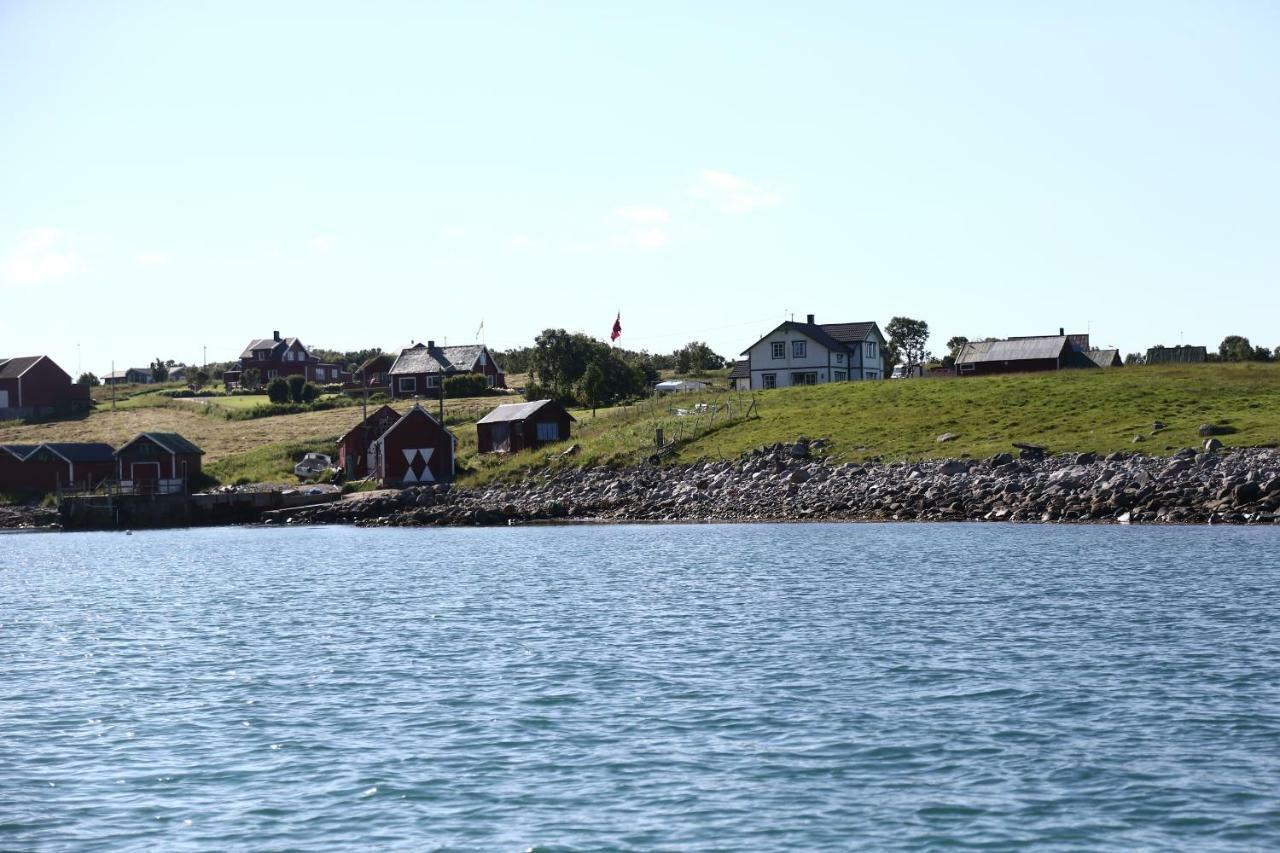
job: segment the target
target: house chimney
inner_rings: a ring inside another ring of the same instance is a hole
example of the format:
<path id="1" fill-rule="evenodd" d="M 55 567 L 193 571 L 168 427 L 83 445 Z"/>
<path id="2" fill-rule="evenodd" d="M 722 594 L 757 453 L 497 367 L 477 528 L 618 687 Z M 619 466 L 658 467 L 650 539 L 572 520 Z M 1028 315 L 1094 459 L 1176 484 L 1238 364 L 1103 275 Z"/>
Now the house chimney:
<path id="1" fill-rule="evenodd" d="M 274 341 L 278 342 L 281 340 L 279 331 L 273 331 L 273 337 Z"/>
<path id="2" fill-rule="evenodd" d="M 430 349 L 434 349 L 435 347 L 435 341 L 433 340 L 428 340 L 427 343 L 427 348 Z"/>
<path id="3" fill-rule="evenodd" d="M 815 314 L 807 314 L 807 324 L 814 325 L 815 321 Z"/>
<path id="4" fill-rule="evenodd" d="M 1059 332 L 1059 336 L 1064 336 L 1065 334 L 1065 329 L 1062 327 L 1060 327 Z"/>

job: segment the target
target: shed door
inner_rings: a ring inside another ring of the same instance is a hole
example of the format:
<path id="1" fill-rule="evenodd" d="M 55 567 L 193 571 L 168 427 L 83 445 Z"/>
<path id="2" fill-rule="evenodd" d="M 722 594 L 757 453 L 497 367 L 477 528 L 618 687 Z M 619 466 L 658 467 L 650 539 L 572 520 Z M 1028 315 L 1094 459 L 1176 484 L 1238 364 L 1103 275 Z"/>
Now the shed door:
<path id="1" fill-rule="evenodd" d="M 7 389 L 0 389 L 0 409 L 9 408 L 9 393 Z"/>
<path id="2" fill-rule="evenodd" d="M 131 478 L 135 484 L 135 489 L 142 485 L 144 491 L 149 487 L 153 489 L 160 478 L 160 462 L 133 462 L 131 466 Z"/>
<path id="3" fill-rule="evenodd" d="M 510 424 L 503 422 L 493 424 L 491 432 L 492 446 L 493 452 L 510 452 L 511 436 Z"/>

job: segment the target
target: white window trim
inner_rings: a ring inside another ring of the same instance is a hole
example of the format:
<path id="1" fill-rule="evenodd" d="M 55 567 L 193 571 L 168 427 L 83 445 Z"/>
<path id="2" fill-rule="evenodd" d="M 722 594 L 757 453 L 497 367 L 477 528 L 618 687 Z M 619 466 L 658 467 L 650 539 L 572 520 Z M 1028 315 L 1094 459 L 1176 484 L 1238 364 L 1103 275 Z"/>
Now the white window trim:
<path id="1" fill-rule="evenodd" d="M 417 393 L 417 384 L 415 376 L 402 376 L 397 378 L 397 392 L 408 392 Z"/>
<path id="2" fill-rule="evenodd" d="M 777 373 L 767 373 L 762 375 L 762 388 L 767 389 L 773 389 L 777 387 Z"/>
<path id="3" fill-rule="evenodd" d="M 801 359 L 807 358 L 807 341 L 801 340 L 796 340 L 791 342 L 792 346 L 792 358 Z"/>
<path id="4" fill-rule="evenodd" d="M 774 360 L 781 360 L 786 358 L 786 342 L 773 342 L 771 348 L 771 358 Z"/>

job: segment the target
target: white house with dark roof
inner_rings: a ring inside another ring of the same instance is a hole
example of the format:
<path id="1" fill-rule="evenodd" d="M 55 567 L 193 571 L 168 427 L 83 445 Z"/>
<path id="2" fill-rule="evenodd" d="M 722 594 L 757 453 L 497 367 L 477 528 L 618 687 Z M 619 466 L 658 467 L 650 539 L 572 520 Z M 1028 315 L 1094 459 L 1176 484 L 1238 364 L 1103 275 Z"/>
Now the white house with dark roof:
<path id="1" fill-rule="evenodd" d="M 746 384 L 748 380 L 735 378 L 746 373 L 751 390 L 757 390 L 850 381 L 885 379 L 883 353 L 887 342 L 875 322 L 816 324 L 812 313 L 804 323 L 786 321 L 743 351 L 746 363 L 740 362 L 734 368 L 735 382 Z"/>

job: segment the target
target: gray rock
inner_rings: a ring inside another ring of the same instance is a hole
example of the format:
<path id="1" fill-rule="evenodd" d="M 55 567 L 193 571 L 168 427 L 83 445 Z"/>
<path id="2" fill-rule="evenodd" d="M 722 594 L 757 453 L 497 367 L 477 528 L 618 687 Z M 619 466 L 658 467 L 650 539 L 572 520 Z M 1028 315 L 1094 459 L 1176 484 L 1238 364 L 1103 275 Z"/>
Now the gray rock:
<path id="1" fill-rule="evenodd" d="M 1216 438 L 1210 438 L 1204 442 L 1204 450 L 1207 452 L 1212 452 L 1221 449 L 1223 446 L 1220 440 Z"/>
<path id="2" fill-rule="evenodd" d="M 960 437 L 959 435 L 949 432 L 945 432 L 936 438 L 936 443 L 944 443 L 952 441 Z"/>

